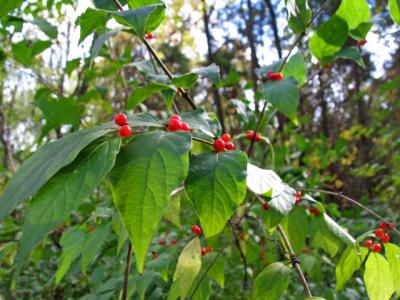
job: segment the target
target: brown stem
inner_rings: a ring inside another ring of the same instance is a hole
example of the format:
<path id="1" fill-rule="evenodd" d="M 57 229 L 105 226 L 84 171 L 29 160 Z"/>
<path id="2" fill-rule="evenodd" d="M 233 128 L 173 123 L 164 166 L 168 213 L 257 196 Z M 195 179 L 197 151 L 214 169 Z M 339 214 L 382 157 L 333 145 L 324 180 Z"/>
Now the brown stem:
<path id="1" fill-rule="evenodd" d="M 244 273 L 243 284 L 243 290 L 245 291 L 247 287 L 248 278 L 247 271 L 248 264 L 244 253 L 240 245 L 240 242 L 238 237 L 236 231 L 235 227 L 231 221 L 229 221 L 229 225 L 230 225 L 233 236 L 234 236 L 235 242 L 238 248 L 243 264 Z"/>
<path id="2" fill-rule="evenodd" d="M 385 218 L 381 216 L 369 208 L 365 206 L 356 200 L 353 199 L 339 192 L 334 192 L 325 190 L 317 189 L 300 189 L 298 190 L 313 192 L 317 192 L 335 196 L 337 196 L 340 200 L 345 199 L 355 205 L 361 208 L 366 211 L 370 214 L 383 222 L 388 223 L 389 223 Z M 393 230 L 400 238 L 400 232 L 395 228 L 393 228 Z"/>
<path id="3" fill-rule="evenodd" d="M 300 264 L 286 235 L 281 225 L 278 225 L 277 230 L 281 236 L 285 244 L 287 249 L 290 256 L 290 259 L 292 264 L 299 276 L 304 289 L 304 292 L 307 297 L 312 297 L 312 295 L 309 287 L 305 277 L 301 269 Z"/>
<path id="4" fill-rule="evenodd" d="M 132 254 L 132 246 L 131 242 L 129 242 L 128 247 L 128 251 L 126 259 L 126 263 L 124 275 L 124 281 L 122 293 L 122 300 L 126 300 L 127 298 L 128 286 L 129 280 L 129 276 L 131 264 Z"/>

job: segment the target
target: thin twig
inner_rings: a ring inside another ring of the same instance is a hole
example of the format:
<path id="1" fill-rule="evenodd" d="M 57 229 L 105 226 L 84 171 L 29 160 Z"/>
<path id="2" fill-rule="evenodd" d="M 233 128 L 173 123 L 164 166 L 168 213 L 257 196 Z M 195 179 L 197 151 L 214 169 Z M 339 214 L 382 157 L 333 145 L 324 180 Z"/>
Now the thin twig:
<path id="1" fill-rule="evenodd" d="M 351 203 L 361 208 L 366 211 L 370 214 L 383 222 L 387 223 L 391 223 L 386 220 L 386 219 L 375 212 L 369 208 L 365 206 L 356 200 L 353 199 L 348 196 L 344 195 L 340 192 L 336 192 L 318 189 L 300 189 L 299 187 L 299 190 L 313 192 L 317 192 L 335 196 L 337 196 L 340 200 L 345 199 Z M 400 232 L 394 226 L 393 230 L 400 238 Z"/>
<path id="2" fill-rule="evenodd" d="M 285 244 L 287 249 L 290 256 L 290 259 L 292 264 L 299 276 L 304 289 L 304 292 L 307 297 L 312 297 L 312 295 L 309 287 L 305 277 L 301 269 L 300 264 L 286 235 L 281 225 L 278 225 L 277 230 L 281 236 Z"/>
<path id="3" fill-rule="evenodd" d="M 132 253 L 132 246 L 131 242 L 129 242 L 128 247 L 128 251 L 126 259 L 126 263 L 124 277 L 124 282 L 122 294 L 122 300 L 126 300 L 127 298 L 128 286 L 130 269 L 131 265 Z"/>
<path id="4" fill-rule="evenodd" d="M 237 245 L 239 251 L 243 264 L 244 271 L 243 286 L 243 290 L 245 291 L 247 287 L 248 278 L 247 271 L 248 266 L 246 257 L 241 247 L 239 239 L 237 235 L 236 230 L 232 222 L 230 221 L 229 220 L 229 224 L 231 228 L 233 236 L 234 236 L 236 245 Z"/>
<path id="5" fill-rule="evenodd" d="M 192 136 L 192 140 L 193 140 L 209 145 L 211 145 L 212 147 L 213 143 L 214 142 L 209 141 L 199 138 Z"/>

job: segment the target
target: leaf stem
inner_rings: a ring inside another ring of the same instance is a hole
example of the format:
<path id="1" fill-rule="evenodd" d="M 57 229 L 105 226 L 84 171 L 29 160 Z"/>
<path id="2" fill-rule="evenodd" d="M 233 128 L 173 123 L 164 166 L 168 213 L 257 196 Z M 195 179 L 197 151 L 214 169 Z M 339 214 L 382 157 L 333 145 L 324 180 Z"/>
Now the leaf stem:
<path id="1" fill-rule="evenodd" d="M 192 140 L 193 140 L 209 145 L 213 146 L 213 142 L 205 140 L 200 138 L 194 137 L 192 135 Z"/>
<path id="2" fill-rule="evenodd" d="M 128 251 L 126 259 L 125 271 L 124 274 L 124 281 L 122 293 L 122 300 L 126 300 L 127 298 L 128 286 L 130 269 L 131 265 L 132 253 L 132 245 L 130 241 L 129 242 L 128 247 Z"/>

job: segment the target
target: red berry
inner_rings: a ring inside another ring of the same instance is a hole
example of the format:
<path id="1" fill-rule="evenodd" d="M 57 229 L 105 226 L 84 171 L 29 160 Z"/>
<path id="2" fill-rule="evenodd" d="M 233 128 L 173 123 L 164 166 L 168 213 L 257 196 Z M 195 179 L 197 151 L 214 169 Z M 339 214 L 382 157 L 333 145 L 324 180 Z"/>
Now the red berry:
<path id="1" fill-rule="evenodd" d="M 382 239 L 383 243 L 387 243 L 390 242 L 390 238 L 389 234 L 386 233 L 383 237 Z"/>
<path id="2" fill-rule="evenodd" d="M 268 209 L 269 211 L 269 205 L 266 201 L 264 204 L 263 202 L 263 209 L 267 211 Z"/>
<path id="3" fill-rule="evenodd" d="M 274 70 L 273 72 L 272 70 L 268 72 L 267 75 L 267 79 L 270 80 L 274 80 L 275 72 L 274 74 Z"/>
<path id="4" fill-rule="evenodd" d="M 214 148 L 216 152 L 220 152 L 224 151 L 225 147 L 225 143 L 222 139 L 218 139 L 214 141 Z"/>
<path id="5" fill-rule="evenodd" d="M 312 252 L 308 249 L 303 249 L 302 252 L 304 254 L 309 254 Z"/>
<path id="6" fill-rule="evenodd" d="M 159 242 L 160 245 L 165 245 L 166 241 L 165 243 L 165 240 L 161 239 Z"/>
<path id="7" fill-rule="evenodd" d="M 207 250 L 208 254 L 209 253 L 213 252 L 213 248 L 212 247 L 208 247 Z"/>
<path id="8" fill-rule="evenodd" d="M 179 120 L 180 121 L 181 121 L 181 117 L 179 115 L 173 114 L 172 116 L 171 114 L 170 120 L 175 119 Z"/>
<path id="9" fill-rule="evenodd" d="M 280 72 L 276 73 L 275 72 L 275 76 L 274 80 L 278 80 L 277 81 L 283 80 L 283 74 Z"/>
<path id="10" fill-rule="evenodd" d="M 254 139 L 255 139 L 256 142 L 259 142 L 261 139 L 261 134 L 258 132 L 257 132 Z"/>
<path id="11" fill-rule="evenodd" d="M 178 240 L 175 239 L 171 240 L 170 244 L 171 243 L 173 245 L 174 245 L 178 242 L 176 241 Z"/>
<path id="12" fill-rule="evenodd" d="M 321 213 L 318 209 L 311 207 L 310 206 L 309 211 L 310 213 L 316 216 L 317 216 Z"/>
<path id="13" fill-rule="evenodd" d="M 186 132 L 190 132 L 191 130 L 190 126 L 186 123 L 184 122 L 182 122 L 181 129 L 182 130 Z"/>
<path id="14" fill-rule="evenodd" d="M 175 118 L 174 119 L 170 119 L 168 126 L 168 130 L 170 131 L 174 131 L 181 130 L 182 128 L 182 122 L 179 120 Z"/>
<path id="15" fill-rule="evenodd" d="M 235 145 L 233 143 L 229 142 L 225 144 L 225 148 L 228 150 L 233 151 L 231 150 L 235 150 Z"/>
<path id="16" fill-rule="evenodd" d="M 388 228 L 389 230 L 393 230 L 395 227 L 396 226 L 392 223 L 386 223 L 388 224 Z"/>
<path id="17" fill-rule="evenodd" d="M 247 131 L 246 136 L 247 134 L 247 137 L 250 141 L 253 140 L 254 132 L 252 130 L 248 130 L 250 131 Z"/>
<path id="18" fill-rule="evenodd" d="M 156 37 L 155 36 L 154 34 L 150 32 L 150 33 L 145 34 L 145 38 L 149 40 L 150 40 Z"/>
<path id="19" fill-rule="evenodd" d="M 124 125 L 120 127 L 119 131 L 119 135 L 122 137 L 129 137 L 132 133 L 132 131 L 129 125 Z"/>
<path id="20" fill-rule="evenodd" d="M 365 38 L 357 42 L 357 47 L 359 47 L 364 45 L 368 42 L 367 41 Z"/>
<path id="21" fill-rule="evenodd" d="M 382 247 L 381 244 L 377 243 L 372 246 L 372 251 L 375 252 L 380 252 Z"/>
<path id="22" fill-rule="evenodd" d="M 207 248 L 203 247 L 201 250 L 201 254 L 202 256 L 206 255 L 207 251 Z"/>
<path id="23" fill-rule="evenodd" d="M 202 231 L 200 227 L 196 225 L 192 225 L 192 228 L 191 229 L 194 234 L 199 235 L 203 232 Z"/>
<path id="24" fill-rule="evenodd" d="M 365 243 L 365 247 L 369 248 L 373 245 L 373 241 L 371 240 L 366 240 Z"/>
<path id="25" fill-rule="evenodd" d="M 332 69 L 333 65 L 330 63 L 329 62 L 326 66 L 327 69 L 330 70 Z"/>
<path id="26" fill-rule="evenodd" d="M 388 225 L 386 222 L 381 222 L 378 226 L 379 229 L 387 229 Z"/>
<path id="27" fill-rule="evenodd" d="M 224 142 L 227 143 L 231 141 L 231 138 L 229 134 L 226 133 L 221 136 L 223 137 L 221 137 Z"/>
<path id="28" fill-rule="evenodd" d="M 302 194 L 299 190 L 298 192 L 297 190 L 295 198 L 295 203 L 296 205 L 299 204 L 302 196 Z"/>
<path id="29" fill-rule="evenodd" d="M 383 230 L 381 229 L 379 229 L 375 231 L 375 234 L 376 238 L 382 238 L 385 234 Z"/>
<path id="30" fill-rule="evenodd" d="M 116 124 L 120 126 L 126 125 L 128 124 L 128 120 L 126 115 L 124 114 L 117 114 L 116 116 L 115 114 L 114 120 L 115 124 Z"/>

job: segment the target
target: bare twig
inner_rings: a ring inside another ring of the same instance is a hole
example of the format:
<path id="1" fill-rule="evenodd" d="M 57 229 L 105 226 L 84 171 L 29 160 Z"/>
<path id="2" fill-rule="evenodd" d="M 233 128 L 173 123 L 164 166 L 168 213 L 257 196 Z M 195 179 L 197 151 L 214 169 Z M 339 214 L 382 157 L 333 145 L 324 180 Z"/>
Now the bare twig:
<path id="1" fill-rule="evenodd" d="M 234 236 L 235 242 L 238 248 L 243 264 L 244 273 L 243 282 L 243 290 L 246 290 L 247 286 L 248 279 L 247 270 L 248 266 L 246 258 L 244 253 L 241 247 L 239 239 L 237 235 L 235 227 L 231 221 L 229 221 L 229 225 L 230 225 L 233 236 Z"/>
<path id="2" fill-rule="evenodd" d="M 289 254 L 290 258 L 292 264 L 299 276 L 304 289 L 304 292 L 307 297 L 312 297 L 312 295 L 309 287 L 305 277 L 301 269 L 300 264 L 286 235 L 281 225 L 278 225 L 277 230 L 281 236 L 285 244 Z"/>

